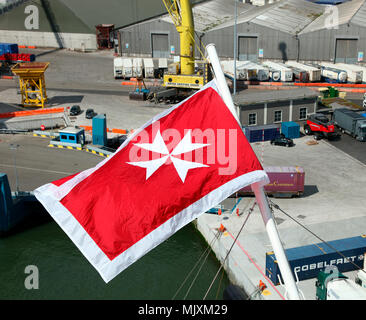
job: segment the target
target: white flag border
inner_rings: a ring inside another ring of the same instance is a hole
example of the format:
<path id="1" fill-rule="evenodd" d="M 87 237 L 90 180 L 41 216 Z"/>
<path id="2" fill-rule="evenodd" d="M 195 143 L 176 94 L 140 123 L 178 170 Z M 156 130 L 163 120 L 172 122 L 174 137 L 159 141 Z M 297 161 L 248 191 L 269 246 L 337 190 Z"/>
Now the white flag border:
<path id="1" fill-rule="evenodd" d="M 106 283 L 110 281 L 121 272 L 183 227 L 195 219 L 200 215 L 216 205 L 245 186 L 258 182 L 265 184 L 269 183 L 268 177 L 264 170 L 257 170 L 242 175 L 226 183 L 208 194 L 186 208 L 164 223 L 112 260 L 109 259 L 75 218 L 61 203 L 58 199 L 54 197 L 55 187 L 53 184 L 47 184 L 35 190 L 35 195 L 54 219 L 87 259 L 99 273 Z"/>
<path id="2" fill-rule="evenodd" d="M 150 125 L 172 112 L 193 96 L 191 96 L 154 117 L 144 125 L 133 133 L 116 151 L 111 157 L 105 159 L 94 167 L 81 172 L 74 177 L 59 186 L 49 183 L 38 188 L 34 192 L 35 196 L 43 205 L 50 214 L 81 252 L 99 273 L 105 282 L 109 282 L 122 271 L 176 232 L 202 214 L 242 188 L 246 186 L 260 181 L 264 185 L 270 182 L 265 170 L 258 170 L 247 173 L 229 181 L 192 204 L 158 227 L 128 249 L 112 260 L 109 259 L 75 218 L 60 202 L 74 187 L 111 159 L 143 130 Z M 215 78 L 204 86 L 199 92 L 211 87 L 222 97 L 217 87 Z"/>

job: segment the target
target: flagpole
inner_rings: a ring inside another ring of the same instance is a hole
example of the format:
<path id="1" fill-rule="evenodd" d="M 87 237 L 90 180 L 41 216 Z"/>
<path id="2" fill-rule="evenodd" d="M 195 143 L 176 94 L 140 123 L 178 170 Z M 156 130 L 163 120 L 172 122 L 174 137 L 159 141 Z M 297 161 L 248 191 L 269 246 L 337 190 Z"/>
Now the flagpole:
<path id="1" fill-rule="evenodd" d="M 277 228 L 271 211 L 269 207 L 267 198 L 264 192 L 263 186 L 260 182 L 252 184 L 251 186 L 256 198 L 266 229 L 268 235 L 280 269 L 290 300 L 301 300 L 300 295 L 293 275 L 281 242 Z M 206 47 L 207 55 L 212 66 L 217 83 L 218 88 L 222 96 L 223 100 L 241 127 L 241 125 L 233 101 L 222 70 L 220 64 L 216 49 L 214 44 L 208 44 Z"/>
<path id="2" fill-rule="evenodd" d="M 222 98 L 225 103 L 241 127 L 241 125 L 240 121 L 238 117 L 238 113 L 236 112 L 236 108 L 233 102 L 229 88 L 228 88 L 224 74 L 222 71 L 218 56 L 217 55 L 216 49 L 214 44 L 208 44 L 206 47 L 207 54 L 215 74 L 215 77 L 217 81 L 217 85 L 222 96 Z"/>

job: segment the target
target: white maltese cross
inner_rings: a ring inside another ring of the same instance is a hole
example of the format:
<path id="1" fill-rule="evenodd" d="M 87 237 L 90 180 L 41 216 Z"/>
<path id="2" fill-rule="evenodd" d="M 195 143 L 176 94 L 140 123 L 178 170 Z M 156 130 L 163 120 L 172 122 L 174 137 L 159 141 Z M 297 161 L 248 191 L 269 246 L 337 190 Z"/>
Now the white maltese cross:
<path id="1" fill-rule="evenodd" d="M 146 180 L 165 163 L 169 159 L 171 160 L 179 176 L 183 183 L 184 183 L 188 170 L 201 167 L 210 167 L 201 163 L 191 162 L 174 157 L 200 148 L 208 146 L 209 144 L 192 143 L 191 130 L 189 130 L 183 138 L 173 150 L 170 153 L 163 139 L 159 130 L 156 135 L 152 144 L 147 143 L 135 144 L 137 146 L 146 150 L 156 152 L 165 155 L 165 156 L 158 159 L 148 161 L 132 162 L 127 162 L 128 164 L 139 167 L 146 168 Z"/>

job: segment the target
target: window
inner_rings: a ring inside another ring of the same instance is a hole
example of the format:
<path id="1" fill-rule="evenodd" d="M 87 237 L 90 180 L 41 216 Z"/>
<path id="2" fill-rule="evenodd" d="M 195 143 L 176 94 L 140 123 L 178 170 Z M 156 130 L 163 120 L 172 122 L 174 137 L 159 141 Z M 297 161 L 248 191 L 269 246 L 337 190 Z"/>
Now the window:
<path id="1" fill-rule="evenodd" d="M 307 108 L 300 108 L 299 111 L 300 115 L 299 113 L 299 120 L 302 120 L 307 118 Z"/>
<path id="2" fill-rule="evenodd" d="M 256 125 L 257 123 L 257 114 L 255 113 L 250 113 L 249 115 L 248 124 L 251 125 Z"/>
<path id="3" fill-rule="evenodd" d="M 274 122 L 281 122 L 282 120 L 282 110 L 276 110 L 278 111 L 274 111 Z"/>
<path id="4" fill-rule="evenodd" d="M 75 136 L 69 136 L 69 139 L 75 141 L 75 139 L 76 141 Z"/>
<path id="5" fill-rule="evenodd" d="M 67 140 L 67 136 L 65 135 L 61 135 L 61 139 L 63 140 Z"/>

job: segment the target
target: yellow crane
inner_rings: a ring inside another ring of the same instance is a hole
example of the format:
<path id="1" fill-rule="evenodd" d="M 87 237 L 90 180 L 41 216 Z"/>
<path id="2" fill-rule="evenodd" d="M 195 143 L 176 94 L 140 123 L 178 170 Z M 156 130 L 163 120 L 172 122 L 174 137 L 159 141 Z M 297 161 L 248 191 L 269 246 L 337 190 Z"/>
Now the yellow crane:
<path id="1" fill-rule="evenodd" d="M 180 62 L 171 64 L 168 69 L 168 73 L 165 73 L 163 78 L 164 86 L 178 88 L 199 89 L 209 81 L 211 76 L 210 76 L 208 64 L 204 62 L 199 62 L 204 66 L 195 74 L 195 62 L 199 63 L 195 58 L 194 22 L 191 4 L 189 0 L 162 0 L 180 36 Z"/>

